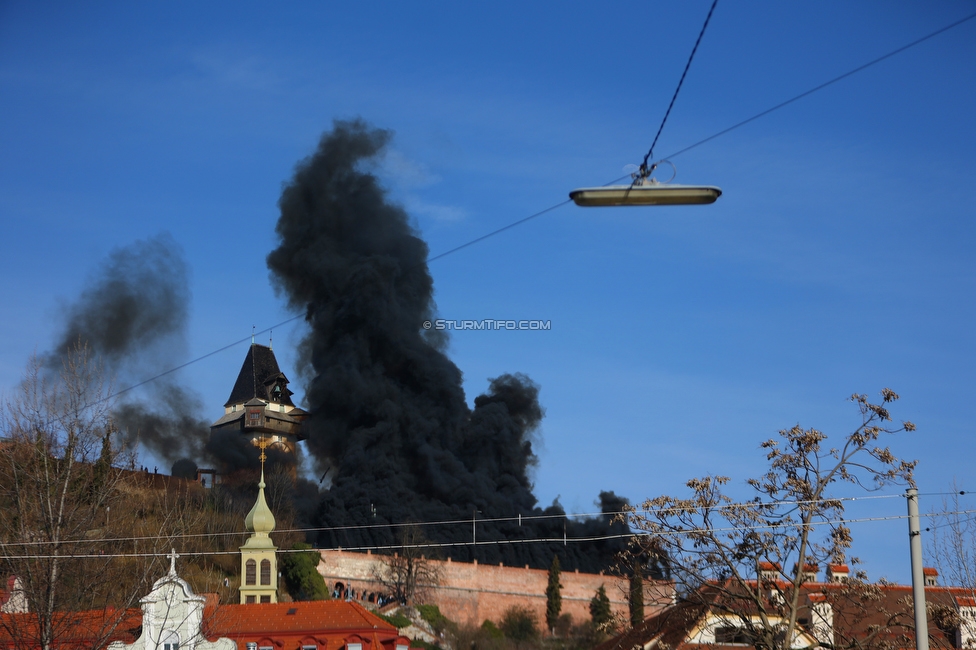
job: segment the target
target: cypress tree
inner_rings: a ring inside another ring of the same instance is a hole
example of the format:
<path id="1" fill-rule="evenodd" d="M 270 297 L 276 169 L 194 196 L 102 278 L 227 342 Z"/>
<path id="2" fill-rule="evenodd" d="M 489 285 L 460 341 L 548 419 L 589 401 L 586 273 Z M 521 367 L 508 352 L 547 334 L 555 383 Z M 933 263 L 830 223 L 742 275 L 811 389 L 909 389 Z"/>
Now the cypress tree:
<path id="1" fill-rule="evenodd" d="M 612 616 L 611 605 L 604 586 L 602 584 L 590 602 L 589 609 L 593 626 L 597 631 L 606 632 Z"/>
<path id="2" fill-rule="evenodd" d="M 560 577 L 561 571 L 558 556 L 554 556 L 553 560 L 548 572 L 548 584 L 546 590 L 547 603 L 546 610 L 546 623 L 551 633 L 553 633 L 561 611 L 561 590 Z"/>
<path id="3" fill-rule="evenodd" d="M 633 571 L 630 577 L 629 602 L 630 616 L 631 627 L 637 627 L 644 619 L 643 578 L 643 573 L 639 562 L 635 562 Z"/>

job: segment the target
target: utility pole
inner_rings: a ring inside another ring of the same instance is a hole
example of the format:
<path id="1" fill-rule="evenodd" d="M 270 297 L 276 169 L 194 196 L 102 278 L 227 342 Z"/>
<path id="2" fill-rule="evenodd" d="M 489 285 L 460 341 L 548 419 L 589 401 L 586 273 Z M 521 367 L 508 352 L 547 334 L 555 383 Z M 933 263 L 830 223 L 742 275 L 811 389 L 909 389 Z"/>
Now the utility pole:
<path id="1" fill-rule="evenodd" d="M 911 557 L 912 580 L 915 629 L 916 650 L 929 650 L 922 558 L 922 551 L 920 522 L 917 489 L 913 487 L 906 490 L 909 520 L 909 530 Z"/>

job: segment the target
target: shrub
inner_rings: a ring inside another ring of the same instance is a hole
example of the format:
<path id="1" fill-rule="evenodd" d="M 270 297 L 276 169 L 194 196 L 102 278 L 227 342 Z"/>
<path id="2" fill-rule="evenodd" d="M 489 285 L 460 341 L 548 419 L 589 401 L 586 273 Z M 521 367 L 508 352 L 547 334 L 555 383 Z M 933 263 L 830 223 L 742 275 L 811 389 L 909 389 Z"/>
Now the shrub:
<path id="1" fill-rule="evenodd" d="M 506 611 L 500 625 L 500 629 L 504 632 L 505 637 L 519 644 L 537 639 L 539 636 L 535 614 L 530 610 L 522 606 L 513 606 Z"/>
<path id="2" fill-rule="evenodd" d="M 409 618 L 400 613 L 389 615 L 385 615 L 377 612 L 373 612 L 382 619 L 398 628 L 405 628 L 410 626 L 412 622 Z"/>
<path id="3" fill-rule="evenodd" d="M 293 599 L 297 601 L 318 600 L 324 600 L 328 598 L 329 594 L 323 578 L 316 570 L 320 557 L 318 551 L 310 550 L 306 552 L 300 552 L 286 553 L 281 556 L 280 564 L 283 578 L 287 588 Z M 301 550 L 313 548 L 308 544 L 298 542 L 293 549 Z"/>
<path id="4" fill-rule="evenodd" d="M 491 639 L 502 639 L 506 635 L 490 620 L 486 619 L 481 626 L 481 630 Z"/>
<path id="5" fill-rule="evenodd" d="M 422 619 L 428 623 L 435 631 L 440 632 L 444 630 L 450 624 L 450 620 L 441 613 L 437 605 L 429 604 L 416 606 L 416 608 Z"/>

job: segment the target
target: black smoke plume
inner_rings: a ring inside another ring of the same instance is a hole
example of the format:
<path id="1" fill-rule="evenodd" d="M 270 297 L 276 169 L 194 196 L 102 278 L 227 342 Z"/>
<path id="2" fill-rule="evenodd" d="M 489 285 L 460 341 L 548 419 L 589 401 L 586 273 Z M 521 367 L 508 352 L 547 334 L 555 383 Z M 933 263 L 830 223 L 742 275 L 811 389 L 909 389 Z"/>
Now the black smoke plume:
<path id="1" fill-rule="evenodd" d="M 64 308 L 64 328 L 52 352 L 47 356 L 46 365 L 53 370 L 59 369 L 61 356 L 78 344 L 87 345 L 104 365 L 105 372 L 118 389 L 143 381 L 169 369 L 184 348 L 190 295 L 188 282 L 189 270 L 179 246 L 167 233 L 114 250 L 91 278 L 79 297 Z M 198 398 L 177 383 L 174 376 L 167 376 L 147 384 L 138 391 L 124 395 L 113 413 L 128 445 L 141 444 L 170 463 L 184 456 L 199 458 L 208 434 L 208 423 L 198 416 L 203 407 Z"/>
<path id="2" fill-rule="evenodd" d="M 322 495 L 315 518 L 317 526 L 381 525 L 323 532 L 316 541 L 323 546 L 353 547 L 396 543 L 396 523 L 465 520 L 465 525 L 424 525 L 421 532 L 433 542 L 471 542 L 473 518 L 479 520 L 474 534 L 482 544 L 453 547 L 448 554 L 458 559 L 547 567 L 557 553 L 564 568 L 595 571 L 608 567 L 612 554 L 624 546 L 616 540 L 585 544 L 562 541 L 577 537 L 627 531 L 620 523 L 611 527 L 609 515 L 584 522 L 569 521 L 558 504 L 538 509 L 529 472 L 535 462 L 532 440 L 544 412 L 539 402 L 539 387 L 522 374 L 504 374 L 494 379 L 469 409 L 463 392 L 461 372 L 444 353 L 444 340 L 431 337 L 421 325 L 434 316 L 433 282 L 426 263 L 428 248 L 401 207 L 391 202 L 373 171 L 392 135 L 359 121 L 339 122 L 323 136 L 315 153 L 300 163 L 280 199 L 279 246 L 267 256 L 273 282 L 292 308 L 305 313 L 309 331 L 300 348 L 306 387 L 308 448 L 322 474 L 328 472 L 332 484 Z M 625 502 L 611 493 L 602 493 L 602 511 L 617 511 Z M 539 538 L 552 542 L 521 543 Z"/>

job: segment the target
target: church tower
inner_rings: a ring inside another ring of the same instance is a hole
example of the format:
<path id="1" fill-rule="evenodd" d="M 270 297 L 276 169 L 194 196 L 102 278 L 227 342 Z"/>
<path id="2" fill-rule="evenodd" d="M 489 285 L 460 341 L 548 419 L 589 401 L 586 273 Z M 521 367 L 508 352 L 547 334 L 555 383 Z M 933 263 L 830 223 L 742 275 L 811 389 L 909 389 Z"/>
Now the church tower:
<path id="1" fill-rule="evenodd" d="M 294 405 L 291 399 L 292 391 L 287 388 L 288 379 L 280 370 L 272 348 L 252 342 L 230 396 L 224 406 L 225 414 L 211 425 L 211 435 L 220 431 L 235 431 L 249 438 L 256 447 L 260 439 L 266 439 L 269 445 L 294 456 L 297 443 L 305 438 L 301 425 L 308 413 Z"/>
<path id="2" fill-rule="evenodd" d="M 265 450 L 269 443 L 263 438 L 259 441 L 261 468 L 258 497 L 255 504 L 245 518 L 245 529 L 252 534 L 241 548 L 241 569 L 240 604 L 277 603 L 277 575 L 276 548 L 268 534 L 275 529 L 275 519 L 265 500 L 264 463 L 266 459 Z"/>

